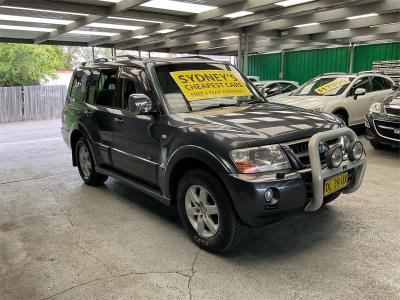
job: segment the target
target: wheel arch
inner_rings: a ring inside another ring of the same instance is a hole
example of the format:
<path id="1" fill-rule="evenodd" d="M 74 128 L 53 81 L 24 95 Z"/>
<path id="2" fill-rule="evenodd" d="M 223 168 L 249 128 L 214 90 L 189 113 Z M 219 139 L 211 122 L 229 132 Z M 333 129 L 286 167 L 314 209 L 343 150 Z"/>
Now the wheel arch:
<path id="1" fill-rule="evenodd" d="M 350 124 L 349 123 L 349 114 L 347 110 L 343 107 L 339 107 L 335 109 L 332 113 L 333 114 L 342 114 L 345 118 L 346 125 Z"/>
<path id="2" fill-rule="evenodd" d="M 223 184 L 221 177 L 222 174 L 227 174 L 232 172 L 231 167 L 225 162 L 207 150 L 203 148 L 195 146 L 186 146 L 176 150 L 169 160 L 166 167 L 163 179 L 164 192 L 167 197 L 171 199 L 171 205 L 175 205 L 176 197 L 175 198 L 178 184 L 184 173 L 189 170 L 195 168 L 206 170 L 216 176 L 221 182 Z"/>
<path id="3" fill-rule="evenodd" d="M 70 143 L 72 155 L 72 160 L 73 166 L 77 166 L 77 160 L 75 151 L 77 142 L 78 142 L 80 138 L 85 137 L 90 143 L 89 142 L 89 147 L 92 153 L 93 153 L 92 143 L 92 140 L 86 129 L 82 126 L 78 124 L 78 125 L 74 127 L 71 131 L 70 139 Z"/>

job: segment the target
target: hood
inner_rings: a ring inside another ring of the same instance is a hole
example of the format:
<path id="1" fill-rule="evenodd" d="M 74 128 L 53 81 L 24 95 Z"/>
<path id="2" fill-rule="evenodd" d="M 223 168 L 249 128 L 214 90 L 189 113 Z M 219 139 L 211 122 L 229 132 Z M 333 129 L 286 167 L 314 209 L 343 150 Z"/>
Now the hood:
<path id="1" fill-rule="evenodd" d="M 275 97 L 268 99 L 272 102 L 284 104 L 312 110 L 320 108 L 325 105 L 326 105 L 327 101 L 332 100 L 334 100 L 335 96 L 295 96 L 283 95 L 279 97 Z"/>
<path id="2" fill-rule="evenodd" d="M 234 147 L 243 144 L 250 146 L 255 146 L 263 144 L 269 144 L 286 142 L 310 137 L 315 133 L 341 127 L 341 120 L 330 114 L 313 112 L 284 105 L 269 103 L 264 103 L 249 106 L 229 107 L 215 109 L 191 113 L 182 113 L 171 116 L 174 126 L 185 127 L 189 127 L 190 133 L 200 133 L 213 137 L 218 140 L 232 144 Z"/>
<path id="3" fill-rule="evenodd" d="M 382 100 L 383 105 L 388 106 L 394 107 L 396 108 L 400 108 L 400 92 L 395 92 L 390 95 L 386 97 Z"/>

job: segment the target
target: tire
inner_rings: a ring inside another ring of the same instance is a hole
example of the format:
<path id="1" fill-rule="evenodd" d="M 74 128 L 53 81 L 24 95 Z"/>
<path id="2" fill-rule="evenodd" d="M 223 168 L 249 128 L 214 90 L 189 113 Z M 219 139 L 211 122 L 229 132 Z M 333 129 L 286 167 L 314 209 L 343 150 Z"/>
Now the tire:
<path id="1" fill-rule="evenodd" d="M 95 171 L 95 166 L 92 153 L 91 154 L 90 148 L 86 139 L 86 138 L 82 137 L 76 144 L 75 152 L 78 169 L 81 177 L 85 184 L 92 186 L 98 186 L 103 184 L 108 178 L 108 176 L 100 174 Z"/>
<path id="2" fill-rule="evenodd" d="M 226 251 L 239 242 L 243 234 L 244 226 L 239 219 L 234 209 L 230 198 L 224 187 L 214 175 L 204 170 L 199 169 L 195 169 L 187 172 L 183 175 L 178 185 L 177 194 L 177 206 L 180 219 L 185 229 L 189 234 L 193 241 L 201 248 L 207 251 L 215 253 L 220 253 Z"/>
<path id="3" fill-rule="evenodd" d="M 348 123 L 347 118 L 341 113 L 334 113 L 334 115 L 342 120 L 343 120 L 347 127 Z"/>

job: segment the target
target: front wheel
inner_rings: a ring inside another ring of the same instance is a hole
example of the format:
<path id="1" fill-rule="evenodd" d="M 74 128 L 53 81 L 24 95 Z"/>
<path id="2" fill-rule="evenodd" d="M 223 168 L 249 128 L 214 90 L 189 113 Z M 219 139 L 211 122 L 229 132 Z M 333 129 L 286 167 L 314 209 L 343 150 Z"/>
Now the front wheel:
<path id="1" fill-rule="evenodd" d="M 214 175 L 204 170 L 199 169 L 189 171 L 183 175 L 178 187 L 177 196 L 177 203 L 179 215 L 182 223 L 194 242 L 200 247 L 208 251 L 216 253 L 224 252 L 233 246 L 240 238 L 244 226 L 237 216 L 232 204 L 231 200 L 224 187 Z"/>
<path id="2" fill-rule="evenodd" d="M 97 186 L 103 184 L 108 178 L 108 176 L 100 174 L 95 171 L 95 166 L 93 158 L 87 141 L 85 138 L 81 138 L 78 142 L 76 146 L 75 153 L 77 160 L 78 169 L 81 177 L 84 182 L 89 185 L 93 186 Z"/>
<path id="3" fill-rule="evenodd" d="M 346 125 L 347 127 L 348 123 L 347 118 L 341 113 L 334 113 L 334 115 L 343 121 Z"/>

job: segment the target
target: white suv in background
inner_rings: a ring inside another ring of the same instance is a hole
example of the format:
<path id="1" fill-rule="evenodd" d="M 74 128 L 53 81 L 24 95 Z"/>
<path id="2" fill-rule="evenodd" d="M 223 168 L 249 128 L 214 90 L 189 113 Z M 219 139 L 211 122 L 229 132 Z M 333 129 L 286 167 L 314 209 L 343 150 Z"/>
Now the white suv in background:
<path id="1" fill-rule="evenodd" d="M 329 73 L 321 75 L 303 84 L 300 88 L 288 95 L 279 95 L 269 98 L 270 101 L 318 111 L 322 111 L 334 114 L 344 120 L 348 126 L 352 126 L 364 124 L 365 116 L 369 109 L 372 103 L 389 95 L 394 82 L 390 77 L 372 72 L 363 72 L 356 74 L 334 73 Z"/>

